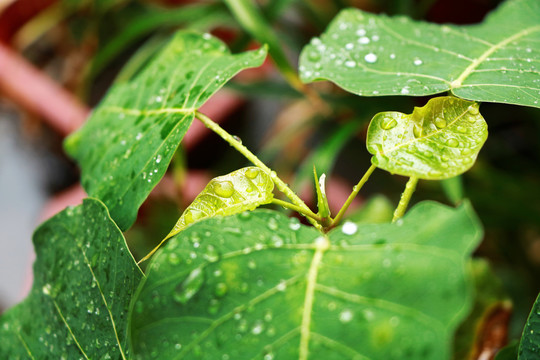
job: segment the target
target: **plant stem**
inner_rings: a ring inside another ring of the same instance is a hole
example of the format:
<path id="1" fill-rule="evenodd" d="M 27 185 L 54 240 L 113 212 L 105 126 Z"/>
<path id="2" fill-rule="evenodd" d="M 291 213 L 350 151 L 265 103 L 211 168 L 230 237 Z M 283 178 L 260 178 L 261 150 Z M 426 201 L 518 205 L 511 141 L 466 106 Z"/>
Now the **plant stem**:
<path id="1" fill-rule="evenodd" d="M 399 203 L 394 213 L 393 217 L 392 222 L 394 222 L 403 216 L 408 206 L 410 200 L 415 190 L 418 180 L 418 178 L 414 176 L 411 176 L 408 181 L 406 185 L 405 189 L 401 196 Z"/>
<path id="2" fill-rule="evenodd" d="M 273 171 L 269 168 L 238 140 L 227 132 L 208 117 L 198 111 L 196 111 L 195 115 L 205 126 L 216 133 L 238 151 L 251 162 L 255 165 L 260 168 L 268 174 L 278 189 L 288 197 L 291 200 L 293 204 L 304 210 L 301 214 L 308 213 L 313 213 L 309 208 L 277 175 L 275 171 Z M 322 230 L 322 226 L 311 217 L 306 217 L 317 229 Z"/>
<path id="3" fill-rule="evenodd" d="M 357 185 L 354 186 L 352 192 L 332 222 L 331 226 L 335 226 L 340 222 L 348 208 L 363 186 L 367 181 L 373 172 L 377 168 L 373 163 L 360 180 Z"/>
<path id="4" fill-rule="evenodd" d="M 322 218 L 316 214 L 311 211 L 312 210 L 307 211 L 303 208 L 291 203 L 282 200 L 276 199 L 274 198 L 271 203 L 297 212 L 301 214 L 318 222 L 322 222 Z"/>

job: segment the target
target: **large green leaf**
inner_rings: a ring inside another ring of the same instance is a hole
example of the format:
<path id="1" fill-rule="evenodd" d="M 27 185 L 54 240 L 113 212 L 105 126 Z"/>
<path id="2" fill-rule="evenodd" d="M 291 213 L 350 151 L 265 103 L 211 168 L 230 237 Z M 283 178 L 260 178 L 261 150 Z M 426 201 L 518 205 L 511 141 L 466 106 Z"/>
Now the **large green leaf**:
<path id="1" fill-rule="evenodd" d="M 0 319 L 0 359 L 127 359 L 127 312 L 130 300 L 142 277 L 141 273 L 127 247 L 121 232 L 110 217 L 104 205 L 98 200 L 86 199 L 82 205 L 64 210 L 43 224 L 36 230 L 33 239 L 37 257 L 34 266 L 34 283 L 30 294 L 23 302 L 6 312 Z"/>
<path id="2" fill-rule="evenodd" d="M 540 62 L 540 2 L 536 0 L 509 0 L 488 16 L 482 24 L 466 26 L 442 25 L 413 21 L 405 17 L 390 18 L 384 15 L 376 15 L 353 9 L 343 10 L 320 38 L 315 38 L 303 50 L 300 61 L 301 78 L 307 82 L 324 79 L 332 81 L 343 88 L 358 95 L 370 96 L 393 95 L 429 95 L 451 90 L 454 95 L 470 100 L 506 103 L 539 107 L 540 73 L 538 66 Z"/>
<path id="3" fill-rule="evenodd" d="M 519 347 L 518 360 L 534 360 L 540 358 L 540 293 L 534 304 L 529 316 L 523 332 Z"/>
<path id="4" fill-rule="evenodd" d="M 407 176 L 414 176 L 424 179 L 445 179 L 461 174 L 467 170 L 473 165 L 480 150 L 487 138 L 487 125 L 478 109 L 478 104 L 453 97 L 438 97 L 429 100 L 424 107 L 414 109 L 413 113 L 409 115 L 398 112 L 385 112 L 377 114 L 372 120 L 368 129 L 366 144 L 369 152 L 374 155 L 371 160 L 378 167 L 397 174 Z"/>
<path id="5" fill-rule="evenodd" d="M 455 210 L 429 201 L 415 207 L 402 219 L 392 224 L 358 224 L 349 222 L 325 235 L 277 212 L 261 210 L 198 222 L 171 239 L 152 261 L 134 299 L 130 327 L 135 358 L 188 359 L 386 359 L 449 359 L 453 331 L 469 310 L 472 297 L 465 262 L 479 241 L 482 231 L 468 202 Z"/>
<path id="6" fill-rule="evenodd" d="M 168 45 L 151 64 L 148 68 L 131 82 L 114 86 L 83 128 L 69 137 L 65 145 L 67 152 L 78 161 L 82 169 L 82 184 L 89 195 L 99 198 L 107 205 L 113 218 L 121 229 L 127 229 L 134 221 L 139 207 L 156 184 L 163 176 L 174 153 L 192 121 L 196 110 L 213 94 L 240 70 L 260 65 L 266 56 L 266 48 L 233 56 L 223 43 L 213 37 L 189 32 L 178 32 Z"/>

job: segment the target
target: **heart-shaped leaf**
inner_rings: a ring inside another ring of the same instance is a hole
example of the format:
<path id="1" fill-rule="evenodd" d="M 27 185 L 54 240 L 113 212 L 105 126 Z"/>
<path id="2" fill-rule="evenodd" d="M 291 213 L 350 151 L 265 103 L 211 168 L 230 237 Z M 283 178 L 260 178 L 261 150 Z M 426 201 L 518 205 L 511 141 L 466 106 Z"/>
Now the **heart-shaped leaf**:
<path id="1" fill-rule="evenodd" d="M 535 302 L 531 311 L 524 329 L 519 347 L 518 360 L 531 360 L 538 359 L 540 352 L 540 293 Z"/>
<path id="2" fill-rule="evenodd" d="M 78 161 L 82 169 L 82 184 L 89 195 L 99 198 L 107 205 L 113 218 L 122 230 L 129 228 L 134 221 L 139 207 L 164 174 L 172 157 L 193 119 L 196 110 L 213 94 L 238 72 L 247 68 L 260 65 L 266 56 L 266 48 L 233 56 L 222 42 L 208 35 L 202 35 L 190 32 L 178 32 L 168 45 L 140 75 L 130 82 L 115 85 L 84 126 L 66 141 L 65 146 L 68 153 Z"/>
<path id="3" fill-rule="evenodd" d="M 270 203 L 273 198 L 274 183 L 269 175 L 257 167 L 247 167 L 235 171 L 229 174 L 212 179 L 204 189 L 185 210 L 172 230 L 166 237 L 170 237 L 178 233 L 193 223 L 212 216 L 226 216 L 242 212 L 248 210 L 252 210 L 261 205 Z"/>
<path id="4" fill-rule="evenodd" d="M 396 174 L 407 176 L 415 176 L 422 179 L 445 179 L 461 174 L 467 170 L 473 165 L 478 154 L 487 137 L 487 124 L 479 112 L 478 104 L 453 97 L 440 97 L 431 99 L 424 107 L 414 109 L 413 113 L 409 115 L 397 112 L 385 112 L 376 114 L 369 125 L 366 142 L 368 151 L 373 154 L 372 163 L 380 168 Z"/>
<path id="5" fill-rule="evenodd" d="M 346 359 L 407 359 L 440 360 L 449 359 L 453 332 L 468 311 L 471 303 L 471 288 L 465 264 L 470 254 L 480 240 L 482 231 L 468 203 L 454 209 L 431 202 L 416 205 L 404 218 L 392 224 L 360 224 L 349 222 L 325 235 L 277 212 L 261 210 L 205 220 L 192 225 L 173 238 L 154 258 L 133 302 L 130 327 L 135 358 L 190 359 Z"/>
<path id="6" fill-rule="evenodd" d="M 320 38 L 315 38 L 303 50 L 300 61 L 301 78 L 306 82 L 326 79 L 355 94 L 366 96 L 397 95 L 430 95 L 450 90 L 456 96 L 475 101 L 498 102 L 539 107 L 540 79 L 538 65 L 540 61 L 540 2 L 536 0 L 508 0 L 485 19 L 482 24 L 465 26 L 439 25 L 409 20 L 405 17 L 390 17 L 372 14 L 355 9 L 344 10 L 339 14 Z"/>
<path id="7" fill-rule="evenodd" d="M 129 303 L 142 275 L 127 247 L 123 235 L 110 217 L 106 208 L 99 200 L 86 199 L 82 205 L 64 210 L 43 224 L 36 230 L 33 239 L 37 257 L 34 266 L 34 282 L 31 292 L 23 302 L 6 312 L 0 319 L 0 359 L 126 359 L 128 355 L 127 332 L 127 312 Z"/>

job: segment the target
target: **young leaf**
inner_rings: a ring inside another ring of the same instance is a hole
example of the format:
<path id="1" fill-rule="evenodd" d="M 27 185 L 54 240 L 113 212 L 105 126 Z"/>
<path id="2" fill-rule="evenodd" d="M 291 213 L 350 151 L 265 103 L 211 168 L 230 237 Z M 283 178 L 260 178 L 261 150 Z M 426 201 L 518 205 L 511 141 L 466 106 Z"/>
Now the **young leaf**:
<path id="1" fill-rule="evenodd" d="M 427 201 L 415 207 L 395 224 L 358 224 L 349 222 L 325 235 L 273 211 L 259 210 L 226 217 L 207 219 L 191 226 L 173 238 L 153 260 L 133 302 L 130 327 L 135 358 L 192 359 L 329 359 L 405 359 L 440 360 L 449 359 L 453 332 L 469 310 L 472 298 L 471 288 L 465 264 L 481 237 L 482 231 L 468 202 L 456 209 Z"/>
<path id="2" fill-rule="evenodd" d="M 344 10 L 339 14 L 320 38 L 314 38 L 301 54 L 300 65 L 301 79 L 306 82 L 326 79 L 355 94 L 367 96 L 396 95 L 412 95 L 421 96 L 435 94 L 450 90 L 456 96 L 475 101 L 498 102 L 539 107 L 540 78 L 537 65 L 540 60 L 540 52 L 537 45 L 540 40 L 540 2 L 536 0 L 515 0 L 506 2 L 486 18 L 482 24 L 469 26 L 439 25 L 414 21 L 404 17 L 388 17 L 384 15 L 375 15 L 355 9 Z"/>
<path id="3" fill-rule="evenodd" d="M 519 346 L 519 350 L 518 357 L 519 360 L 531 360 L 538 359 L 540 352 L 540 293 L 534 304 L 526 323 Z"/>
<path id="4" fill-rule="evenodd" d="M 0 358 L 5 359 L 124 359 L 128 358 L 127 329 L 127 309 L 132 296 L 142 277 L 141 273 L 127 247 L 121 232 L 110 217 L 106 208 L 99 200 L 85 199 L 82 205 L 64 210 L 40 226 L 34 234 L 33 240 L 37 257 L 34 266 L 34 282 L 31 292 L 24 301 L 6 312 L 0 319 Z"/>
<path id="5" fill-rule="evenodd" d="M 82 184 L 89 195 L 99 198 L 107 205 L 113 218 L 122 230 L 129 228 L 134 221 L 139 207 L 156 184 L 163 176 L 174 153 L 192 121 L 196 110 L 214 93 L 239 71 L 251 67 L 260 65 L 266 56 L 266 48 L 233 56 L 223 43 L 209 35 L 202 35 L 190 32 L 178 32 L 169 44 L 141 74 L 130 82 L 115 85 L 84 126 L 68 138 L 65 144 L 66 151 L 79 162 L 82 169 Z"/>
<path id="6" fill-rule="evenodd" d="M 478 104 L 457 98 L 451 97 L 437 97 L 429 100 L 425 106 L 420 108 L 416 107 L 411 115 L 395 112 L 385 112 L 376 114 L 369 125 L 366 142 L 368 151 L 373 154 L 372 163 L 382 169 L 404 176 L 413 176 L 423 179 L 446 179 L 460 174 L 466 171 L 473 165 L 480 150 L 487 137 L 487 124 L 479 112 Z"/>
<path id="7" fill-rule="evenodd" d="M 226 216 L 242 212 L 248 210 L 252 210 L 261 205 L 270 203 L 273 198 L 273 194 L 274 184 L 269 175 L 257 167 L 247 167 L 235 171 L 229 174 L 212 179 L 205 188 L 186 209 L 168 235 L 167 238 L 177 234 L 191 224 L 208 217 L 217 216 Z"/>

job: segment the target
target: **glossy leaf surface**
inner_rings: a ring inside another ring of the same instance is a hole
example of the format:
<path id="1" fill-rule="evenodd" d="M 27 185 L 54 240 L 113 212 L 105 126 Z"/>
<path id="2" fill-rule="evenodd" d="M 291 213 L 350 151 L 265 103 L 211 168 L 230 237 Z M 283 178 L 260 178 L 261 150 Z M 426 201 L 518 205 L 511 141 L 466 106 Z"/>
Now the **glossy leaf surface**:
<path id="1" fill-rule="evenodd" d="M 453 97 L 439 97 L 431 99 L 424 107 L 414 109 L 413 113 L 409 115 L 397 112 L 387 112 L 376 114 L 369 125 L 366 142 L 368 151 L 373 154 L 372 163 L 380 168 L 396 174 L 407 176 L 415 176 L 422 179 L 446 179 L 463 173 L 473 165 L 479 152 L 487 137 L 487 125 L 478 109 L 478 104 Z"/>
<path id="2" fill-rule="evenodd" d="M 269 175 L 257 167 L 247 167 L 235 171 L 229 174 L 212 179 L 205 188 L 188 207 L 181 216 L 167 237 L 175 235 L 193 223 L 212 216 L 223 216 L 235 214 L 248 210 L 252 210 L 261 205 L 270 203 L 273 198 L 273 194 L 274 184 Z"/>
<path id="3" fill-rule="evenodd" d="M 470 283 L 465 268 L 466 261 L 480 240 L 482 231 L 468 203 L 454 209 L 427 201 L 415 207 L 403 218 L 394 224 L 358 224 L 349 222 L 325 235 L 277 212 L 260 210 L 219 218 L 213 218 L 194 224 L 170 240 L 151 262 L 145 279 L 134 298 L 130 327 L 135 359 L 147 359 L 153 355 L 165 359 L 340 359 L 424 359 L 449 360 L 453 331 L 469 310 L 472 298 Z"/>
<path id="4" fill-rule="evenodd" d="M 210 36 L 187 32 L 178 32 L 168 45 L 140 75 L 130 82 L 115 85 L 83 127 L 68 138 L 65 146 L 68 153 L 78 161 L 82 169 L 82 184 L 89 195 L 99 198 L 107 205 L 113 218 L 121 229 L 127 229 L 134 222 L 139 207 L 156 184 L 163 176 L 174 153 L 192 121 L 196 110 L 213 94 L 238 72 L 247 68 L 260 65 L 266 56 L 266 49 L 232 55 L 222 42 Z"/>
<path id="5" fill-rule="evenodd" d="M 98 200 L 86 199 L 82 205 L 64 210 L 43 224 L 36 230 L 33 239 L 37 257 L 34 266 L 34 282 L 31 292 L 24 301 L 6 312 L 0 319 L 0 359 L 127 359 L 127 312 L 130 300 L 142 277 L 141 273 L 127 247 L 122 234 L 110 217 L 104 205 Z"/>
<path id="6" fill-rule="evenodd" d="M 518 360 L 531 360 L 538 359 L 540 355 L 540 293 L 535 302 L 528 318 L 524 329 L 519 347 Z"/>
<path id="7" fill-rule="evenodd" d="M 421 96 L 440 93 L 450 90 L 456 96 L 475 101 L 498 102 L 539 107 L 540 83 L 540 47 L 540 2 L 536 0 L 508 0 L 487 17 L 482 24 L 465 26 L 442 25 L 413 21 L 405 17 L 390 17 L 372 14 L 355 9 L 343 10 L 334 20 L 320 38 L 315 38 L 303 50 L 300 62 L 301 77 L 306 82 L 326 79 L 355 94 L 366 96 L 397 95 L 410 95 Z"/>

